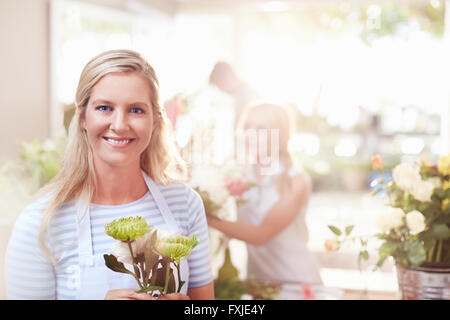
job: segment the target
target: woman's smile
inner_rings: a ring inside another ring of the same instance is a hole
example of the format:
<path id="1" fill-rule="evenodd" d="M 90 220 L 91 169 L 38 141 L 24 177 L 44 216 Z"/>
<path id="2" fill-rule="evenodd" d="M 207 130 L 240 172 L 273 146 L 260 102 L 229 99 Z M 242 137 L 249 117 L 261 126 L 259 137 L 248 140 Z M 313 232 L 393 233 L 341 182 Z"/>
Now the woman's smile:
<path id="1" fill-rule="evenodd" d="M 103 137 L 104 140 L 109 144 L 115 148 L 125 148 L 129 146 L 135 139 L 133 138 L 119 138 L 107 137 Z"/>

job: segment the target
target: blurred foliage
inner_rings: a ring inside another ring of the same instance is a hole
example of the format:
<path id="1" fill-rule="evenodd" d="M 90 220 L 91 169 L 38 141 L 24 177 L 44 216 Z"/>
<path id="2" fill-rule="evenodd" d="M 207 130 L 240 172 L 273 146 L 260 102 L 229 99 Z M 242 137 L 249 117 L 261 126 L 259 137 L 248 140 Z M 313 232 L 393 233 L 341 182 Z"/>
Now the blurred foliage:
<path id="1" fill-rule="evenodd" d="M 30 178 L 32 183 L 33 189 L 38 189 L 50 181 L 59 171 L 63 152 L 65 145 L 65 137 L 60 137 L 53 140 L 49 139 L 44 142 L 36 139 L 31 142 L 21 142 L 22 151 L 19 155 L 19 160 L 18 164 L 23 167 L 26 173 Z"/>
<path id="2" fill-rule="evenodd" d="M 218 272 L 218 276 L 214 282 L 215 298 L 221 300 L 240 300 L 242 296 L 246 292 L 245 288 L 242 283 L 239 279 L 239 273 L 238 269 L 234 266 L 231 259 L 230 248 L 226 246 L 224 254 L 225 255 L 223 265 L 219 268 Z"/>
<path id="3" fill-rule="evenodd" d="M 65 136 L 61 136 L 54 139 L 48 139 L 43 142 L 37 139 L 36 139 L 31 142 L 21 142 L 20 144 L 22 151 L 19 155 L 19 160 L 17 164 L 23 168 L 25 172 L 30 178 L 33 189 L 37 190 L 50 181 L 59 171 L 61 163 L 62 155 L 64 151 L 66 141 Z"/>
<path id="4" fill-rule="evenodd" d="M 215 299 L 220 300 L 240 300 L 244 294 L 248 294 L 252 296 L 253 299 L 257 299 L 270 300 L 275 298 L 278 293 L 281 286 L 273 283 L 257 281 L 251 278 L 243 281 L 239 280 L 239 271 L 232 263 L 230 251 L 229 247 L 226 247 L 224 254 L 225 255 L 224 262 L 218 271 L 218 276 L 214 282 Z"/>
<path id="5" fill-rule="evenodd" d="M 347 32 L 357 34 L 364 43 L 370 45 L 379 38 L 387 36 L 408 36 L 408 28 L 419 29 L 436 37 L 443 37 L 444 30 L 445 1 L 440 0 L 426 1 L 365 1 L 360 3 L 353 1 L 340 1 L 326 2 L 319 5 L 302 5 L 294 6 L 290 11 L 247 13 L 244 23 L 251 28 L 261 28 L 269 37 L 277 33 L 283 37 L 294 39 L 294 41 L 316 41 L 318 36 L 337 37 Z M 303 30 L 312 30 L 312 32 L 303 32 Z M 301 33 L 295 30 L 302 30 Z"/>
<path id="6" fill-rule="evenodd" d="M 238 279 L 233 279 L 231 280 L 214 280 L 214 291 L 216 300 L 240 300 L 242 296 L 247 292 L 242 282 Z"/>
<path id="7" fill-rule="evenodd" d="M 252 279 L 248 279 L 245 283 L 246 291 L 251 295 L 254 300 L 271 300 L 275 299 L 279 292 L 281 288 L 281 284 L 274 283 L 267 281 L 263 282 Z"/>
<path id="8" fill-rule="evenodd" d="M 54 177 L 60 168 L 60 164 L 66 141 L 65 135 L 43 141 L 36 139 L 31 142 L 20 142 L 21 151 L 16 160 L 5 162 L 0 167 L 0 211 L 3 218 L 15 218 L 17 215 L 32 198 L 33 194 Z"/>
<path id="9" fill-rule="evenodd" d="M 69 8 L 61 17 L 61 22 L 64 26 L 62 35 L 61 35 L 64 41 L 75 39 L 79 37 L 84 33 L 97 34 L 107 36 L 114 34 L 129 34 L 132 26 L 126 22 L 117 20 L 112 22 L 98 17 L 92 17 L 84 16 L 74 12 Z"/>

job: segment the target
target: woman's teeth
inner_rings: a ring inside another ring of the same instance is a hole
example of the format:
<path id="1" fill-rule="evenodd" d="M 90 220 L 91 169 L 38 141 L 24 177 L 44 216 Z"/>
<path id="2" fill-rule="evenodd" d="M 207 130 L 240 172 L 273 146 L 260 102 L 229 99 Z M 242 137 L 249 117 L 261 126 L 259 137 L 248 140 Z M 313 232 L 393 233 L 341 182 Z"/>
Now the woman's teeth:
<path id="1" fill-rule="evenodd" d="M 106 140 L 111 143 L 119 145 L 122 145 L 130 143 L 132 141 L 131 139 L 125 140 L 118 140 L 107 138 Z"/>

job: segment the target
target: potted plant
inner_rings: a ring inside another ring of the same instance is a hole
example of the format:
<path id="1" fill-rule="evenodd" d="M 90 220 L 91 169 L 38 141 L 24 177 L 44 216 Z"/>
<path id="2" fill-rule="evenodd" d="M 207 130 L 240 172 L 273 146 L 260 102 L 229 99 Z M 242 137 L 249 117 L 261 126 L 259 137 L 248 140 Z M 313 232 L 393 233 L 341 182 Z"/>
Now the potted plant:
<path id="1" fill-rule="evenodd" d="M 378 155 L 372 157 L 373 169 L 381 171 L 381 177 L 371 184 L 375 188 L 374 195 L 384 190 L 388 201 L 387 210 L 379 215 L 376 221 L 376 225 L 379 233 L 375 234 L 375 238 L 379 239 L 381 244 L 378 249 L 379 258 L 375 268 L 380 268 L 388 257 L 393 257 L 396 264 L 400 298 L 405 299 L 450 299 L 450 154 L 441 157 L 435 165 L 423 157 L 416 164 L 400 163 L 392 171 L 392 180 L 386 179 L 384 175 L 384 166 L 382 158 Z M 356 240 L 352 235 L 353 227 L 348 225 L 343 233 L 337 226 L 329 226 L 330 230 L 338 237 L 326 242 L 327 251 L 338 250 L 342 243 Z M 361 248 L 358 261 L 369 259 L 368 242 L 371 237 L 365 239 L 358 237 Z"/>

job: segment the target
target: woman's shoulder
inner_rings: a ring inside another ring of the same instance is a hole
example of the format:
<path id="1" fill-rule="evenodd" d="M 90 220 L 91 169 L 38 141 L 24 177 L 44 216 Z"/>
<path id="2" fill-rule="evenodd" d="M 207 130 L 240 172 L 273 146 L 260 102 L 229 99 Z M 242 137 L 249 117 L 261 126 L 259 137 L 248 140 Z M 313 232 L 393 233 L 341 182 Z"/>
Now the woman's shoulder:
<path id="1" fill-rule="evenodd" d="M 177 194 L 185 196 L 188 200 L 188 201 L 194 198 L 200 197 L 196 191 L 187 183 L 182 181 L 173 181 L 169 183 L 169 184 L 161 186 L 160 187 L 161 192 L 165 195 L 172 195 Z"/>
<path id="2" fill-rule="evenodd" d="M 19 217 L 24 217 L 22 216 L 29 217 L 39 217 L 42 215 L 49 203 L 51 198 L 51 194 L 46 194 L 39 197 L 32 199 L 32 201 L 26 205 L 24 209 L 22 211 Z"/>

